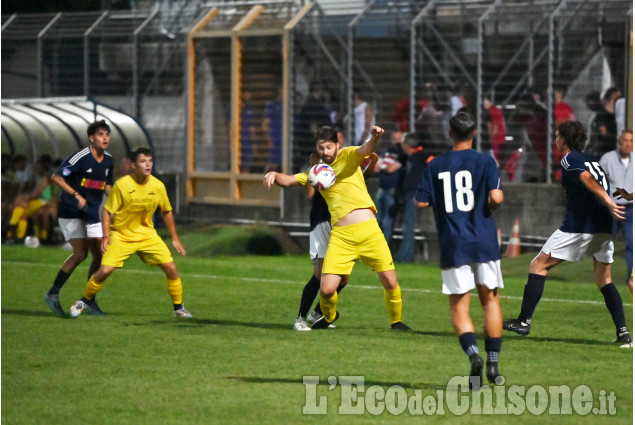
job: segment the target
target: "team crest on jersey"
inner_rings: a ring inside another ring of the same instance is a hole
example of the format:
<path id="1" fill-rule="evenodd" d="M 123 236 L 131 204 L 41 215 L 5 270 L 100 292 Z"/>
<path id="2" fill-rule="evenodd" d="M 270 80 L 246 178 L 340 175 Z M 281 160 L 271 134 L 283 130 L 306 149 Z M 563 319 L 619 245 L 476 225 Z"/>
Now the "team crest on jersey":
<path id="1" fill-rule="evenodd" d="M 62 175 L 65 177 L 71 174 L 71 172 L 68 168 L 64 168 L 62 171 Z"/>

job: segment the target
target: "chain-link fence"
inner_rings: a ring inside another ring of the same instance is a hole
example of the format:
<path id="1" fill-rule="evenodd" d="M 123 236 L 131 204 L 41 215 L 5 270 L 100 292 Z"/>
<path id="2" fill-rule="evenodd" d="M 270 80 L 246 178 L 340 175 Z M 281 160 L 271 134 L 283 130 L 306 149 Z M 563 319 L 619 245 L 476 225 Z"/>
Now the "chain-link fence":
<path id="1" fill-rule="evenodd" d="M 230 182 L 197 199 L 206 202 L 230 202 L 259 196 L 254 185 L 266 169 L 280 169 L 290 172 L 304 169 L 313 146 L 312 133 L 319 124 L 342 125 L 349 144 L 360 143 L 373 121 L 390 132 L 411 131 L 433 155 L 450 147 L 447 132 L 447 118 L 463 107 L 478 117 L 480 132 L 476 148 L 490 153 L 498 159 L 502 178 L 512 182 L 556 182 L 560 157 L 553 150 L 553 127 L 559 120 L 574 117 L 589 126 L 592 141 L 597 112 L 614 114 L 617 129 L 631 125 L 632 3 L 622 0 L 432 0 L 388 2 L 377 0 L 365 3 L 326 2 L 317 4 L 288 1 L 250 2 L 162 2 L 147 12 L 70 13 L 2 16 L 2 98 L 81 95 L 94 98 L 137 117 L 147 128 L 154 142 L 158 166 L 162 172 L 206 175 L 212 185 L 223 179 Z M 212 16 L 193 35 L 193 28 L 212 12 Z M 192 74 L 188 74 L 188 59 L 196 57 Z M 195 40 L 188 52 L 188 36 Z"/>

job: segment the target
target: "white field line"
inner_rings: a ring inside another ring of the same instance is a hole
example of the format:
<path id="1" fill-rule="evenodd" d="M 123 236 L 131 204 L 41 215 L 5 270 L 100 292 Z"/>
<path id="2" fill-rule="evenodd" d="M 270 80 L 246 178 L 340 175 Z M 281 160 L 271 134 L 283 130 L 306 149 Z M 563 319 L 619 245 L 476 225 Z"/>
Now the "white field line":
<path id="1" fill-rule="evenodd" d="M 269 279 L 246 277 L 208 274 L 184 273 L 180 273 L 182 277 L 188 278 L 205 279 L 217 279 L 224 280 L 231 279 L 249 282 L 255 282 L 298 285 L 304 285 L 306 282 L 300 281 L 273 279 Z M 604 301 L 552 298 L 541 298 L 541 301 L 580 304 L 599 304 L 604 305 Z M 33 267 L 33 266 L 59 268 L 60 264 L 35 263 L 20 261 L 3 261 L 2 264 L 11 264 L 28 266 Z M 402 287 L 402 292 L 409 292 L 435 294 L 446 296 L 440 291 L 427 289 Z M 147 270 L 123 269 L 118 273 L 129 273 L 144 274 L 148 275 L 152 274 L 162 276 L 162 271 Z M 382 289 L 380 283 L 374 286 L 353 284 L 347 287 L 351 288 L 370 290 L 375 290 Z M 509 299 L 522 300 L 522 297 L 501 295 L 501 298 Z M 632 306 L 632 303 L 623 303 L 624 306 Z"/>

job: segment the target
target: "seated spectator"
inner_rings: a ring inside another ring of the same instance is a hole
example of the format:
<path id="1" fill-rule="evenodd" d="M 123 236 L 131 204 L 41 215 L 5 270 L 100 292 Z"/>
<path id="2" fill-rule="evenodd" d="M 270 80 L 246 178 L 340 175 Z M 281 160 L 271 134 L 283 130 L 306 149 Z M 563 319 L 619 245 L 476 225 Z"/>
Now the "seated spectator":
<path id="1" fill-rule="evenodd" d="M 50 175 L 50 170 L 47 158 L 40 158 L 36 163 L 36 174 L 37 184 L 32 191 L 18 195 L 13 204 L 13 209 L 9 223 L 10 229 L 7 236 L 14 241 L 22 241 L 26 236 L 29 218 L 32 218 L 37 210 L 48 203 L 52 198 L 52 189 Z M 36 234 L 40 232 L 40 228 L 36 227 Z"/>

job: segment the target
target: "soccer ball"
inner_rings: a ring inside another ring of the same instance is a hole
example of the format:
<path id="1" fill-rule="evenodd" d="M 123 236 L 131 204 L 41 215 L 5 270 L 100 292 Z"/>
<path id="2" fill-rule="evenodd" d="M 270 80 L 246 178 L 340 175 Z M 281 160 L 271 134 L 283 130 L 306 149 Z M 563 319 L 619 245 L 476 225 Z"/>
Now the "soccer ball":
<path id="1" fill-rule="evenodd" d="M 27 236 L 24 241 L 25 246 L 31 248 L 38 248 L 40 244 L 39 240 L 37 237 L 33 236 Z"/>
<path id="2" fill-rule="evenodd" d="M 308 175 L 310 184 L 319 190 L 324 190 L 329 188 L 336 182 L 335 173 L 331 166 L 321 163 L 312 167 L 309 171 L 309 175 Z"/>

